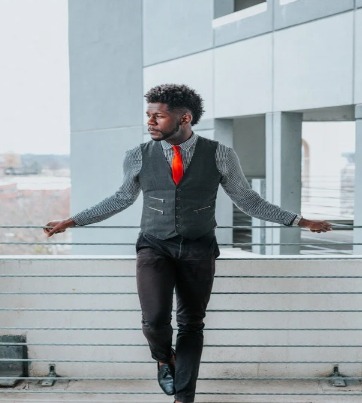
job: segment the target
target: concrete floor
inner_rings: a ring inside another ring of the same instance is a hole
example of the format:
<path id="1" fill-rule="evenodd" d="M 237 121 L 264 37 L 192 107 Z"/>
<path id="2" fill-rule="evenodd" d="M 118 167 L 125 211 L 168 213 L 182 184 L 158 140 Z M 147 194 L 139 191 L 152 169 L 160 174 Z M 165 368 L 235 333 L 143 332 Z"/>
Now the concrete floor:
<path id="1" fill-rule="evenodd" d="M 346 387 L 338 388 L 334 387 L 327 382 L 301 381 L 290 382 L 284 381 L 199 381 L 196 402 L 203 403 L 331 403 L 362 403 L 362 386 L 360 382 Z M 64 381 L 58 380 L 53 387 L 42 387 L 39 382 L 20 382 L 14 389 L 0 388 L 0 401 L 15 403 L 20 402 L 88 402 L 97 403 L 114 402 L 121 402 L 144 403 L 149 402 L 172 403 L 173 399 L 161 393 L 155 381 Z M 230 395 L 220 394 L 216 393 L 227 393 Z"/>

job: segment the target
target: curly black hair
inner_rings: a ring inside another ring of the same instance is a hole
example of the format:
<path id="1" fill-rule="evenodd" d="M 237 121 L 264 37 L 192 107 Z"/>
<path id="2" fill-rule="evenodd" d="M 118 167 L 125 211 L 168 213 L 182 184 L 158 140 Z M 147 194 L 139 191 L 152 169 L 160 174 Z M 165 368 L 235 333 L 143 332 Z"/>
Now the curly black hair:
<path id="1" fill-rule="evenodd" d="M 197 92 L 186 85 L 172 84 L 161 84 L 150 89 L 145 95 L 145 97 L 148 103 L 162 103 L 167 104 L 170 110 L 181 108 L 185 108 L 189 110 L 193 117 L 191 125 L 194 125 L 198 123 L 204 111 L 203 106 L 203 100 Z"/>

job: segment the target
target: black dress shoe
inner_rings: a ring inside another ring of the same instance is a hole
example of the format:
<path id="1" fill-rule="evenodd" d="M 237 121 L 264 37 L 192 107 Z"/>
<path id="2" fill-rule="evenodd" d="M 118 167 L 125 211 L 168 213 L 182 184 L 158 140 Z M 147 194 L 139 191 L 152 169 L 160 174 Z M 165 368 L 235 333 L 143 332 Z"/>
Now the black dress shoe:
<path id="1" fill-rule="evenodd" d="M 158 382 L 161 388 L 166 395 L 175 395 L 174 378 L 175 373 L 174 366 L 170 364 L 166 364 L 160 365 L 157 362 L 158 374 Z"/>

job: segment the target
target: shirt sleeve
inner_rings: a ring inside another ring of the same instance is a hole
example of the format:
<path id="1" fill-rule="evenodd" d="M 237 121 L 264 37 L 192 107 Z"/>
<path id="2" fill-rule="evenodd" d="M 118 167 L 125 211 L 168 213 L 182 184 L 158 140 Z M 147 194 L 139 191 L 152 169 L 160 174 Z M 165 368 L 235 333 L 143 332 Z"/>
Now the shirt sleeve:
<path id="1" fill-rule="evenodd" d="M 142 154 L 139 146 L 134 149 L 127 152 L 125 157 L 123 166 L 124 174 L 124 179 L 122 185 L 114 195 L 106 198 L 99 203 L 74 215 L 70 218 L 79 226 L 82 226 L 102 221 L 122 211 L 134 203 L 140 192 L 140 184 L 138 179 L 138 175 L 142 166 Z"/>
<path id="2" fill-rule="evenodd" d="M 248 215 L 264 220 L 290 226 L 298 214 L 291 212 L 282 209 L 278 206 L 268 202 L 252 189 L 246 179 L 241 167 L 238 156 L 232 148 L 219 144 L 216 153 L 216 164 L 218 169 L 222 176 L 221 183 L 222 187 L 237 207 Z"/>

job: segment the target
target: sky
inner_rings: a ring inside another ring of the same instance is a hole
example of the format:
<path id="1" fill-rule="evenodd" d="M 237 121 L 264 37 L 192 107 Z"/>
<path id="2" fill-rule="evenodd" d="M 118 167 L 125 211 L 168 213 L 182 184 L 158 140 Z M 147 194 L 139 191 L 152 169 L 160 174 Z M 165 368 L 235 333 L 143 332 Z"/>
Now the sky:
<path id="1" fill-rule="evenodd" d="M 18 153 L 55 154 L 68 154 L 70 138 L 69 117 L 69 89 L 67 0 L 0 0 L 0 154 L 10 152 Z"/>

